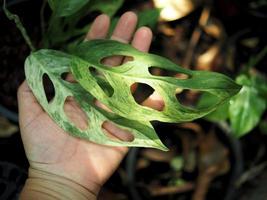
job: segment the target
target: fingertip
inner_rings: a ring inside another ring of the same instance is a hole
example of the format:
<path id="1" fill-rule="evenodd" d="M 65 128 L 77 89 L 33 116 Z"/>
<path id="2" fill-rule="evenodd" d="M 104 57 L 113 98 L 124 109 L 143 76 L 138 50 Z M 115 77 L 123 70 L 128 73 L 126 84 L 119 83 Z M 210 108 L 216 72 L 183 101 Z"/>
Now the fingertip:
<path id="1" fill-rule="evenodd" d="M 144 27 L 140 27 L 136 32 L 132 41 L 132 46 L 136 48 L 141 51 L 146 52 L 149 50 L 151 43 L 153 35 L 153 34 L 150 28 L 143 26 Z"/>
<path id="2" fill-rule="evenodd" d="M 120 18 L 117 24 L 111 37 L 111 39 L 119 41 L 125 43 L 129 43 L 136 28 L 137 20 L 137 16 L 134 12 L 130 11 L 126 12 L 120 17 Z"/>
<path id="3" fill-rule="evenodd" d="M 136 35 L 137 33 L 139 37 L 146 38 L 152 38 L 153 34 L 151 29 L 149 27 L 143 26 L 141 27 L 137 30 Z"/>
<path id="4" fill-rule="evenodd" d="M 85 40 L 96 39 L 101 39 L 105 38 L 108 32 L 110 24 L 110 18 L 109 16 L 105 14 L 100 14 L 102 15 L 97 16 L 92 24 L 90 29 L 85 38 Z"/>
<path id="5" fill-rule="evenodd" d="M 124 13 L 121 17 L 122 18 L 126 18 L 134 20 L 132 21 L 137 21 L 138 19 L 138 18 L 135 12 L 131 11 L 128 11 Z"/>
<path id="6" fill-rule="evenodd" d="M 101 14 L 97 16 L 95 20 L 100 21 L 110 21 L 110 17 L 106 14 Z"/>

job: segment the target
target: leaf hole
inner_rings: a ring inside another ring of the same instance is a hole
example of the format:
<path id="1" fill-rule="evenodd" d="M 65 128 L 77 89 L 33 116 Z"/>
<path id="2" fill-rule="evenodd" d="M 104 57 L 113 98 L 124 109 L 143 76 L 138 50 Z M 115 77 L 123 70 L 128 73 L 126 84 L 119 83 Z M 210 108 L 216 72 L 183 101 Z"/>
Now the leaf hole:
<path id="1" fill-rule="evenodd" d="M 94 105 L 95 105 L 99 108 L 103 110 L 108 112 L 113 113 L 111 109 L 105 105 L 95 98 L 94 101 Z"/>
<path id="2" fill-rule="evenodd" d="M 117 140 L 128 142 L 132 142 L 134 139 L 134 135 L 129 131 L 125 129 L 123 129 L 114 124 L 113 122 L 109 121 L 104 121 L 102 125 L 102 129 L 106 136 L 113 140 L 119 139 Z"/>
<path id="3" fill-rule="evenodd" d="M 73 74 L 70 72 L 63 72 L 61 75 L 61 79 L 68 82 L 73 83 L 77 83 L 77 82 L 74 78 Z"/>
<path id="4" fill-rule="evenodd" d="M 89 125 L 89 119 L 86 114 L 84 110 L 80 107 L 79 103 L 73 98 L 75 97 L 69 96 L 68 96 L 65 101 L 64 104 L 64 111 L 66 115 L 70 122 L 71 122 L 77 127 L 81 130 L 85 130 L 88 129 Z"/>
<path id="5" fill-rule="evenodd" d="M 147 84 L 141 83 L 137 83 L 137 82 L 133 84 L 132 83 L 131 88 L 133 87 L 137 87 L 136 88 L 133 94 L 132 94 L 134 99 L 136 102 L 137 103 L 141 105 L 141 103 L 145 101 L 150 95 L 152 95 L 155 90 L 150 86 Z"/>
<path id="6" fill-rule="evenodd" d="M 114 56 L 110 56 L 102 58 L 100 62 L 101 64 L 109 67 L 117 67 L 128 62 L 132 61 L 135 59 L 131 56 L 117 55 L 112 55 Z"/>
<path id="7" fill-rule="evenodd" d="M 158 76 L 169 77 L 173 77 L 179 79 L 188 79 L 189 77 L 189 75 L 182 73 L 177 72 L 172 70 L 169 70 L 157 67 L 151 66 L 153 67 L 149 67 L 149 72 L 151 75 Z"/>
<path id="8" fill-rule="evenodd" d="M 55 96 L 55 89 L 53 83 L 47 74 L 44 74 L 42 78 L 44 90 L 46 96 L 47 102 L 50 102 Z"/>
<path id="9" fill-rule="evenodd" d="M 157 93 L 155 91 L 152 87 L 147 84 L 141 83 L 137 83 L 137 82 L 131 85 L 131 89 L 134 87 L 136 87 L 134 93 L 132 94 L 135 101 L 137 103 L 140 105 L 151 108 L 158 111 L 162 111 L 163 110 L 165 105 L 163 100 L 161 96 Z"/>
<path id="10" fill-rule="evenodd" d="M 114 94 L 114 90 L 113 88 L 105 77 L 103 73 L 95 68 L 93 67 L 89 67 L 89 71 L 92 76 L 94 77 L 98 84 L 107 96 L 110 97 Z"/>
<path id="11" fill-rule="evenodd" d="M 182 89 L 178 88 L 176 91 L 176 98 L 179 102 L 181 104 L 184 106 L 195 109 L 197 108 L 197 104 L 199 99 L 203 92 L 194 90 Z"/>

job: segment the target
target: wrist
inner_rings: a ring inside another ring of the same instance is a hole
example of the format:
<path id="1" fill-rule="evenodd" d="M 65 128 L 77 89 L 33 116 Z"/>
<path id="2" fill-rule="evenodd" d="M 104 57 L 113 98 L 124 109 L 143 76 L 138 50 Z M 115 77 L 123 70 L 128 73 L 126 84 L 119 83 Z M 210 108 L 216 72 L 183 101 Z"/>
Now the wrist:
<path id="1" fill-rule="evenodd" d="M 62 176 L 57 175 L 47 172 L 31 168 L 29 168 L 29 175 L 24 187 L 21 193 L 21 200 L 28 199 L 26 200 L 35 199 L 45 200 L 56 199 L 62 199 L 66 200 L 71 199 L 81 200 L 96 199 L 97 194 L 92 191 L 88 188 L 86 188 L 78 183 L 75 182 Z"/>

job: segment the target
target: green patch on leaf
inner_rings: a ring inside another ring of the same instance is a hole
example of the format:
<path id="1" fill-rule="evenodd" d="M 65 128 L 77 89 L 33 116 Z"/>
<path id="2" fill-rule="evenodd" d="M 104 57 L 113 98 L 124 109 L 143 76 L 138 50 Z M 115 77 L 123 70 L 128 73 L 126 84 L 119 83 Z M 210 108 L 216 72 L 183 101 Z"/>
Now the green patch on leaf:
<path id="1" fill-rule="evenodd" d="M 259 122 L 262 115 L 266 108 L 266 99 L 262 97 L 261 90 L 257 88 L 263 86 L 254 84 L 257 83 L 254 76 L 250 78 L 245 75 L 240 75 L 236 81 L 237 83 L 243 85 L 243 87 L 237 95 L 230 101 L 229 114 L 230 118 L 231 126 L 235 135 L 239 137 L 244 135 L 253 129 Z"/>

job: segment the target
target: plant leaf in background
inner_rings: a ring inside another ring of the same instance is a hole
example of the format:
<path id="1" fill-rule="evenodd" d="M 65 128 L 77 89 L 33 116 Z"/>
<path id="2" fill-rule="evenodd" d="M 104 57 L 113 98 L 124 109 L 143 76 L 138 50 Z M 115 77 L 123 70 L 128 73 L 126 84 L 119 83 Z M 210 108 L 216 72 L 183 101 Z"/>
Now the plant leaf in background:
<path id="1" fill-rule="evenodd" d="M 79 10 L 89 2 L 89 0 L 48 0 L 48 2 L 50 6 L 53 11 L 54 14 L 59 17 L 69 16 L 73 14 Z"/>
<path id="2" fill-rule="evenodd" d="M 235 136 L 239 137 L 244 135 L 253 129 L 259 122 L 262 115 L 266 108 L 266 98 L 263 97 L 260 91 L 265 91 L 265 86 L 255 85 L 260 79 L 253 77 L 249 77 L 245 75 L 238 76 L 236 82 L 239 84 L 244 86 L 237 95 L 230 101 L 229 114 L 231 125 L 233 131 Z M 263 90 L 262 89 L 263 86 Z"/>
<path id="3" fill-rule="evenodd" d="M 97 0 L 91 0 L 91 2 L 88 9 L 92 12 L 93 11 L 99 11 L 108 15 L 111 17 L 113 16 L 122 5 L 124 1 L 125 0 L 105 0 L 101 1 Z"/>
<path id="4" fill-rule="evenodd" d="M 84 36 L 88 31 L 91 21 L 89 21 L 86 18 L 89 14 L 96 11 L 101 13 L 105 13 L 111 17 L 115 14 L 122 5 L 125 0 L 107 0 L 103 1 L 93 0 L 88 0 L 82 3 L 80 8 L 77 10 L 74 6 L 73 8 L 74 10 L 68 15 L 57 15 L 55 10 L 52 5 L 57 3 L 58 6 L 62 6 L 61 10 L 64 10 L 64 5 L 62 5 L 61 1 L 52 0 L 50 3 L 53 13 L 50 18 L 49 23 L 48 29 L 45 35 L 43 43 L 45 48 L 49 48 L 53 47 L 54 48 L 61 47 L 61 49 L 66 49 L 70 52 L 76 44 L 82 41 Z"/>
<path id="5" fill-rule="evenodd" d="M 207 114 L 226 101 L 240 90 L 240 86 L 226 76 L 215 72 L 199 71 L 193 71 L 186 69 L 180 67 L 165 58 L 155 55 L 141 52 L 126 44 L 110 40 L 92 40 L 94 41 L 85 42 L 78 46 L 75 52 L 78 57 L 73 59 L 71 69 L 75 78 L 80 84 L 83 87 L 95 97 L 108 107 L 115 113 L 121 116 L 132 119 L 137 119 L 140 121 L 151 121 L 155 120 L 165 122 L 177 122 L 190 121 L 194 119 L 199 118 Z M 163 98 L 165 106 L 161 112 L 148 107 L 145 107 L 136 103 L 131 93 L 130 86 L 135 83 L 142 83 L 150 86 Z M 182 105 L 176 98 L 176 91 L 181 89 L 194 90 L 207 92 L 217 97 L 217 101 L 208 107 L 196 109 Z M 105 58 L 116 55 L 131 56 L 133 60 L 116 67 L 109 67 L 100 63 Z M 149 68 L 155 66 L 162 69 L 170 70 L 188 76 L 187 80 L 173 77 L 154 76 L 149 72 Z M 97 80 L 90 71 L 91 69 L 98 70 L 104 77 L 114 90 L 113 95 L 108 96 L 97 82 Z"/>
<path id="6" fill-rule="evenodd" d="M 77 83 L 71 83 L 64 80 L 60 77 L 64 73 L 69 72 L 69 69 L 72 56 L 55 50 L 40 50 L 34 53 L 33 53 L 26 59 L 25 66 L 25 72 L 28 83 L 34 94 L 43 108 L 60 127 L 70 134 L 74 136 L 89 140 L 100 144 L 122 146 L 137 146 L 157 148 L 163 150 L 167 150 L 167 148 L 161 143 L 152 126 L 149 122 L 142 122 L 134 120 L 130 120 L 119 116 L 113 113 L 110 113 L 95 106 L 94 100 L 95 98 L 88 93 Z M 89 125 L 85 130 L 77 127 L 67 116 L 64 110 L 64 105 L 66 102 L 67 97 L 74 97 L 75 100 L 88 117 Z M 119 127 L 128 131 L 134 136 L 134 140 L 130 142 L 111 138 L 106 135 L 102 128 L 102 126 L 105 121 L 111 121 Z M 48 76 L 53 84 L 55 91 L 55 95 L 52 101 L 48 102 L 45 92 L 43 82 L 43 78 L 44 74 Z"/>
<path id="7" fill-rule="evenodd" d="M 147 26 L 151 28 L 153 30 L 155 27 L 158 21 L 160 12 L 160 9 L 148 9 L 150 10 L 146 10 L 139 12 L 136 13 L 138 17 L 138 23 L 136 28 L 140 28 L 142 26 Z M 119 19 L 118 17 L 114 17 L 111 21 L 110 26 L 108 37 L 110 37 Z"/>
<path id="8" fill-rule="evenodd" d="M 267 134 L 267 121 L 262 120 L 259 125 L 259 128 L 262 134 Z"/>
<path id="9" fill-rule="evenodd" d="M 151 9 L 142 11 L 137 13 L 138 17 L 138 21 L 137 28 L 141 27 L 142 26 L 147 26 L 153 29 L 157 23 L 159 18 L 160 13 L 160 9 L 158 9 L 154 8 L 156 9 Z"/>

